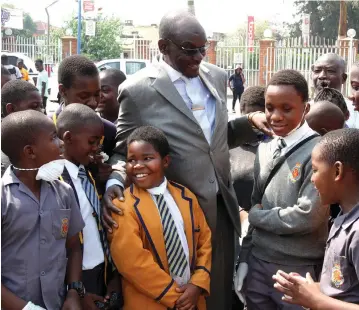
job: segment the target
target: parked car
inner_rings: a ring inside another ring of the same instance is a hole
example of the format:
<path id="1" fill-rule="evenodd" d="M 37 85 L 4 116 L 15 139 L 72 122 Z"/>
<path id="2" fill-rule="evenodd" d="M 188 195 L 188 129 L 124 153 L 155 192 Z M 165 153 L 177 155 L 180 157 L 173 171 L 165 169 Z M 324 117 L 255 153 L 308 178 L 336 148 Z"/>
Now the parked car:
<path id="1" fill-rule="evenodd" d="M 24 68 L 29 71 L 29 76 L 34 82 L 36 85 L 37 75 L 38 77 L 38 72 L 35 67 L 35 62 L 30 58 L 24 54 L 22 53 L 21 53 L 2 51 L 1 54 L 2 55 L 4 54 L 8 56 L 9 62 L 9 64 L 16 66 L 17 66 L 17 61 L 19 58 L 24 60 Z"/>
<path id="2" fill-rule="evenodd" d="M 109 60 L 104 60 L 97 63 L 96 64 L 97 67 L 100 71 L 109 68 L 113 68 L 121 70 L 126 76 L 127 76 L 131 75 L 144 68 L 147 67 L 150 62 L 151 61 L 140 59 L 107 59 Z"/>

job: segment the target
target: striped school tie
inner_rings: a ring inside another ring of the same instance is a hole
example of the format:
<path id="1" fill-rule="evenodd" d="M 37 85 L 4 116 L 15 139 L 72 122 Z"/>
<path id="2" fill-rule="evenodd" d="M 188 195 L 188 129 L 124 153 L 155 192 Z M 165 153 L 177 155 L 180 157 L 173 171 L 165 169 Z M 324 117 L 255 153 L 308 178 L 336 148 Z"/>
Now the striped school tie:
<path id="1" fill-rule="evenodd" d="M 274 159 L 278 158 L 281 154 L 281 150 L 286 147 L 286 144 L 283 138 L 279 138 L 277 141 L 277 147 L 274 152 L 273 155 L 273 159 Z"/>
<path id="2" fill-rule="evenodd" d="M 174 276 L 182 277 L 185 271 L 188 264 L 186 256 L 178 233 L 174 220 L 168 207 L 166 203 L 163 195 L 155 195 L 157 205 L 161 218 L 162 225 L 164 234 L 165 244 L 170 274 Z"/>
<path id="3" fill-rule="evenodd" d="M 79 170 L 78 176 L 81 180 L 83 188 L 87 197 L 97 216 L 97 222 L 100 236 L 103 247 L 104 252 L 110 263 L 112 264 L 112 260 L 108 243 L 106 233 L 102 228 L 101 222 L 100 205 L 100 201 L 94 186 L 90 181 L 84 168 L 82 166 Z"/>

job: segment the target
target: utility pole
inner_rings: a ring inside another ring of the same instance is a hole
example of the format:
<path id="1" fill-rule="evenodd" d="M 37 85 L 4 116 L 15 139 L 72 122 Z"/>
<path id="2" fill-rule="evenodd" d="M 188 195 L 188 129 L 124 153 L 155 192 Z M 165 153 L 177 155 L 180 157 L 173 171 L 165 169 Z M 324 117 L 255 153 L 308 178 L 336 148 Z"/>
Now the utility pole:
<path id="1" fill-rule="evenodd" d="M 193 14 L 194 15 L 195 15 L 195 11 L 194 0 L 188 0 L 187 3 L 189 12 Z"/>
<path id="2" fill-rule="evenodd" d="M 338 33 L 338 37 L 339 39 L 343 39 L 346 38 L 347 28 L 347 5 L 346 1 L 342 0 L 340 2 L 340 13 L 339 22 Z"/>
<path id="3" fill-rule="evenodd" d="M 82 18 L 81 14 L 82 6 L 82 2 L 81 0 L 77 0 L 78 2 L 78 20 L 77 37 L 77 54 L 81 54 L 81 34 Z"/>

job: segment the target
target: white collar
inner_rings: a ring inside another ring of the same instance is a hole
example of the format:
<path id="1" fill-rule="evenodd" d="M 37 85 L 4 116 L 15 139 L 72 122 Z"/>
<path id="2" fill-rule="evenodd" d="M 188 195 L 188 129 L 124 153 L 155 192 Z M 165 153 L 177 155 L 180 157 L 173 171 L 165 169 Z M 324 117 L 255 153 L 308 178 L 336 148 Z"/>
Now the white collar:
<path id="1" fill-rule="evenodd" d="M 160 55 L 159 63 L 162 67 L 167 73 L 172 83 L 183 77 L 182 73 L 176 70 L 164 61 L 163 57 L 161 56 Z"/>
<path id="2" fill-rule="evenodd" d="M 146 190 L 152 195 L 163 195 L 165 192 L 167 188 L 167 180 L 165 177 L 164 180 L 158 187 L 154 187 Z"/>
<path id="3" fill-rule="evenodd" d="M 78 176 L 79 170 L 81 168 L 85 169 L 83 165 L 77 166 L 73 163 L 67 160 L 65 160 L 65 166 L 71 178 L 76 180 Z"/>
<path id="4" fill-rule="evenodd" d="M 309 137 L 309 134 L 317 134 L 315 131 L 310 128 L 306 121 L 304 121 L 303 125 L 289 135 L 283 138 L 286 144 L 286 148 L 289 148 L 298 142 L 298 141 L 302 140 L 303 137 L 308 135 Z"/>

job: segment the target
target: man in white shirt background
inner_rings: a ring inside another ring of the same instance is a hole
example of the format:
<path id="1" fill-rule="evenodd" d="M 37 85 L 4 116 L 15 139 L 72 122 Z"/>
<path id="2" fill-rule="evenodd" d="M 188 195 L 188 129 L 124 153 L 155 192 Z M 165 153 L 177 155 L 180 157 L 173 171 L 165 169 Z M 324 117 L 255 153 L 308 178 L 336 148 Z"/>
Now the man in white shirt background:
<path id="1" fill-rule="evenodd" d="M 22 77 L 22 75 L 18 67 L 15 66 L 11 64 L 9 64 L 9 59 L 7 55 L 6 54 L 2 54 L 4 55 L 1 55 L 1 64 L 8 70 L 11 75 L 11 79 L 13 80 L 17 79 L 21 79 Z"/>
<path id="2" fill-rule="evenodd" d="M 313 84 L 315 88 L 315 95 L 321 90 L 326 87 L 334 88 L 341 92 L 343 86 L 346 82 L 347 78 L 346 69 L 346 65 L 345 61 L 342 57 L 337 54 L 333 53 L 328 53 L 319 57 L 313 65 L 312 68 L 312 76 Z M 355 111 L 352 101 L 346 98 L 345 100 L 347 105 L 348 110 L 350 114 L 349 118 L 346 123 L 348 127 L 355 128 L 359 128 L 359 112 Z"/>
<path id="3" fill-rule="evenodd" d="M 46 114 L 46 104 L 48 96 L 49 96 L 48 91 L 49 82 L 48 77 L 48 73 L 45 69 L 44 71 L 43 61 L 41 59 L 37 59 L 35 63 L 36 70 L 39 72 L 37 79 L 37 81 L 36 86 L 40 93 L 41 97 L 43 101 L 43 108 Z"/>

